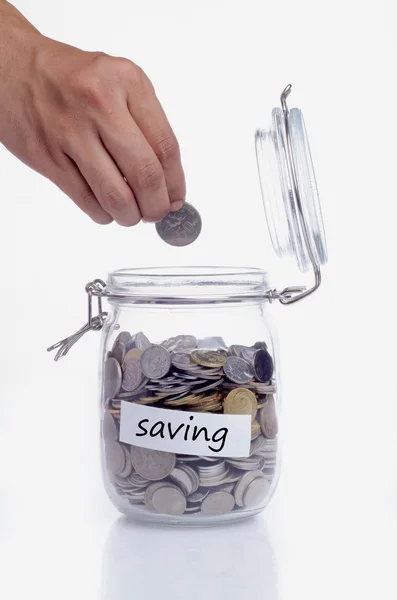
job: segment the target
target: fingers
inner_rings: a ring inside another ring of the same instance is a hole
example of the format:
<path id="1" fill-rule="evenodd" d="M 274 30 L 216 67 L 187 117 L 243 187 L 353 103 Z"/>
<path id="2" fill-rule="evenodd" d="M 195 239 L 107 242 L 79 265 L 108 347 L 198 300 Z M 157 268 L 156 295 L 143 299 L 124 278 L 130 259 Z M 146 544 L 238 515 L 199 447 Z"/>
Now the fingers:
<path id="1" fill-rule="evenodd" d="M 76 205 L 96 223 L 105 225 L 111 223 L 113 219 L 100 205 L 94 193 L 72 160 L 64 154 L 63 167 L 50 175 L 50 179 L 68 196 L 74 201 Z"/>
<path id="2" fill-rule="evenodd" d="M 145 221 L 159 221 L 170 212 L 170 204 L 164 172 L 161 164 L 147 140 L 124 105 L 124 109 L 120 107 L 117 117 L 111 120 L 102 121 L 98 123 L 99 132 L 104 145 L 109 153 L 113 158 L 122 174 L 126 178 L 139 206 L 140 212 Z"/>
<path id="3" fill-rule="evenodd" d="M 142 216 L 131 188 L 127 184 L 114 161 L 105 148 L 98 136 L 91 132 L 82 139 L 74 143 L 73 147 L 67 148 L 67 155 L 75 162 L 103 210 L 120 225 L 127 226 L 135 225 L 140 222 Z"/>
<path id="4" fill-rule="evenodd" d="M 144 101 L 137 102 L 132 92 L 127 100 L 130 113 L 150 145 L 162 166 L 172 210 L 178 210 L 184 204 L 186 193 L 186 187 L 184 174 L 182 166 L 179 145 L 165 114 L 163 109 L 154 92 L 150 82 L 146 90 L 140 92 L 144 97 Z"/>

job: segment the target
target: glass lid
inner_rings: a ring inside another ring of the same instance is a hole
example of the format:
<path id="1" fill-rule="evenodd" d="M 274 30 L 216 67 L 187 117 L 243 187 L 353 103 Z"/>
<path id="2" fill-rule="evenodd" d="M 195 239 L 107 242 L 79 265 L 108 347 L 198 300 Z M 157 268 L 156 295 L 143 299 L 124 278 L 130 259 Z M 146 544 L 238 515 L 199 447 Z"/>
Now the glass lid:
<path id="1" fill-rule="evenodd" d="M 320 265 L 327 263 L 327 247 L 316 180 L 304 120 L 301 110 L 297 108 L 288 109 L 286 100 L 292 88 L 289 84 L 281 94 L 281 106 L 273 109 L 270 129 L 264 130 L 258 129 L 255 136 L 257 160 L 262 196 L 269 230 L 273 246 L 279 257 L 292 257 L 302 273 L 312 267 L 316 278 L 315 290 L 320 282 Z"/>

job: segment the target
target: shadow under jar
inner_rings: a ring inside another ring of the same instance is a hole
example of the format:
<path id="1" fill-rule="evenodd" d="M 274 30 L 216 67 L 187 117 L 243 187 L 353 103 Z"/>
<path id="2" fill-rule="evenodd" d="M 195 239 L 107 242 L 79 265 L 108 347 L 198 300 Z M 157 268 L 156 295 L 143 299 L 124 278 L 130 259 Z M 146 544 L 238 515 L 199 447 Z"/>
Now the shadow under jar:
<path id="1" fill-rule="evenodd" d="M 101 439 L 103 478 L 108 495 L 117 508 L 124 514 L 146 520 L 167 523 L 207 524 L 247 517 L 263 510 L 273 494 L 279 474 L 278 423 L 279 408 L 277 347 L 265 297 L 268 286 L 267 275 L 259 269 L 212 268 L 123 270 L 110 274 L 107 283 L 109 311 L 102 333 Z"/>

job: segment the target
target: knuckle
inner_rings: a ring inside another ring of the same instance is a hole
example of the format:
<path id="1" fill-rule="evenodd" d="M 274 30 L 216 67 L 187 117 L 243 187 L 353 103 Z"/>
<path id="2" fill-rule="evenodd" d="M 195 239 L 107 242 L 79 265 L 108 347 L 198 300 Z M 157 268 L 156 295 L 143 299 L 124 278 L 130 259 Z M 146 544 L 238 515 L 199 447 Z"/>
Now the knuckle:
<path id="1" fill-rule="evenodd" d="M 117 212 L 121 212 L 125 210 L 131 200 L 124 194 L 116 188 L 111 188 L 103 191 L 103 200 L 105 205 L 109 210 Z"/>
<path id="2" fill-rule="evenodd" d="M 105 105 L 105 96 L 102 84 L 102 76 L 89 69 L 73 74 L 70 83 L 71 88 L 85 106 L 89 108 L 100 109 Z"/>
<path id="3" fill-rule="evenodd" d="M 151 206 L 147 206 L 143 208 L 143 215 L 144 219 L 150 222 L 156 222 L 161 220 L 169 214 L 170 208 L 169 204 L 164 202 L 165 203 L 157 203 Z"/>
<path id="4" fill-rule="evenodd" d="M 165 162 L 171 160 L 179 158 L 179 146 L 175 136 L 169 135 L 162 138 L 156 142 L 155 147 L 155 152 L 161 162 Z"/>
<path id="5" fill-rule="evenodd" d="M 85 209 L 89 211 L 91 211 L 97 207 L 97 202 L 96 198 L 94 194 L 90 188 L 85 188 L 81 190 L 80 195 L 81 200 Z"/>
<path id="6" fill-rule="evenodd" d="M 141 216 L 137 214 L 136 215 L 134 214 L 127 219 L 127 218 L 120 221 L 119 222 L 120 225 L 126 227 L 132 227 L 138 224 L 141 220 Z"/>
<path id="7" fill-rule="evenodd" d="M 152 161 L 154 162 L 145 163 L 138 167 L 136 179 L 137 179 L 137 186 L 141 189 L 157 190 L 161 186 L 163 176 L 161 167 L 159 163 Z"/>

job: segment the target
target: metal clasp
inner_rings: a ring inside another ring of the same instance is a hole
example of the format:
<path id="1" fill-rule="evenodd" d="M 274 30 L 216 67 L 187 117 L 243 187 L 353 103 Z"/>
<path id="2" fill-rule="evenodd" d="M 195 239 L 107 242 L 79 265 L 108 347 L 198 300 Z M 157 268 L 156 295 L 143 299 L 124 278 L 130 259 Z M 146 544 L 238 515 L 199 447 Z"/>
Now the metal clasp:
<path id="1" fill-rule="evenodd" d="M 106 288 L 106 284 L 102 279 L 97 279 L 92 282 L 89 282 L 85 287 L 88 297 L 88 320 L 86 324 L 74 334 L 58 342 L 46 350 L 49 352 L 59 349 L 53 360 L 57 361 L 65 356 L 76 342 L 86 333 L 92 330 L 98 331 L 102 329 L 108 313 L 102 310 L 102 300 L 101 296 Z M 97 296 L 97 305 L 98 313 L 93 317 L 92 310 L 92 299 L 93 295 Z"/>
<path id="2" fill-rule="evenodd" d="M 287 99 L 293 86 L 289 84 L 283 91 L 281 95 L 281 103 L 284 119 L 286 142 L 286 158 L 287 166 L 292 186 L 291 193 L 296 207 L 299 220 L 303 233 L 303 237 L 314 274 L 314 283 L 312 287 L 308 289 L 298 286 L 285 288 L 283 291 L 271 290 L 266 295 L 270 302 L 277 299 L 284 305 L 292 304 L 310 295 L 319 288 L 321 281 L 321 271 L 319 263 L 316 258 L 311 245 L 308 229 L 302 206 L 292 146 L 289 119 L 289 111 L 287 103 Z"/>

